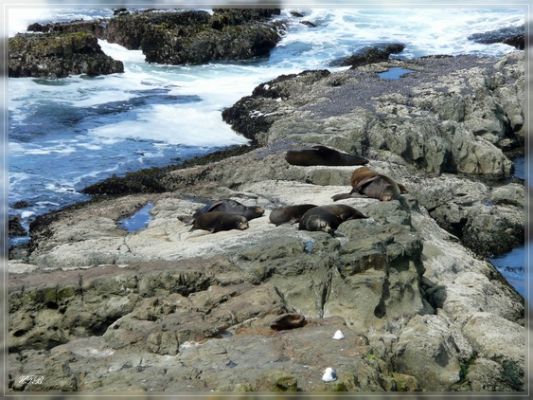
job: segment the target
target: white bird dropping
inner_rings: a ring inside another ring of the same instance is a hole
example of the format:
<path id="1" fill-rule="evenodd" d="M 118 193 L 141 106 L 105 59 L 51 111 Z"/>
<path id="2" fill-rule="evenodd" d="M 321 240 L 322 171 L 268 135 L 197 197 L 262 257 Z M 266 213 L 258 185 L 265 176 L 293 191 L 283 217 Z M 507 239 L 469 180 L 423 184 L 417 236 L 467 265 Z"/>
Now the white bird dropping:
<path id="1" fill-rule="evenodd" d="M 344 339 L 344 336 L 341 330 L 337 330 L 334 334 L 332 338 L 332 339 L 339 340 Z"/>
<path id="2" fill-rule="evenodd" d="M 322 381 L 327 382 L 331 382 L 336 381 L 337 377 L 335 368 L 331 368 L 329 367 L 324 370 L 324 373 L 322 377 Z"/>

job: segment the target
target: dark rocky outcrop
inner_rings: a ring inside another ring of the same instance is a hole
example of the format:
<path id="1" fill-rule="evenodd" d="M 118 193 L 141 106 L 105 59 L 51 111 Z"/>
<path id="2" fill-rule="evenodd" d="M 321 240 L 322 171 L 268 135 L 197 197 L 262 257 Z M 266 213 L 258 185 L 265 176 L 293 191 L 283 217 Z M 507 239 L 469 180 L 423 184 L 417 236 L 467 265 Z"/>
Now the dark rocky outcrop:
<path id="1" fill-rule="evenodd" d="M 251 96 L 246 96 L 241 99 L 231 107 L 225 109 L 222 113 L 223 120 L 229 124 L 236 130 L 254 143 L 258 142 L 257 136 L 261 133 L 269 129 L 276 117 L 272 115 L 269 115 L 269 111 L 265 108 L 262 98 L 266 98 L 274 100 L 288 98 L 290 97 L 290 87 L 285 87 L 284 82 L 294 82 L 295 77 L 302 89 L 308 84 L 314 83 L 330 74 L 329 70 L 318 70 L 316 71 L 304 71 L 298 74 L 282 75 L 270 81 L 264 83 L 256 87 Z"/>
<path id="2" fill-rule="evenodd" d="M 161 25 L 149 26 L 144 33 L 141 47 L 148 62 L 154 62 L 172 64 L 200 64 L 212 61 L 245 60 L 266 56 L 281 38 L 276 28 L 263 24 L 256 24 L 228 25 L 219 29 L 207 27 L 191 35 L 179 28 L 169 28 Z"/>
<path id="3" fill-rule="evenodd" d="M 352 55 L 348 57 L 335 60 L 329 65 L 334 66 L 351 66 L 352 69 L 364 65 L 388 60 L 390 55 L 399 53 L 403 51 L 405 47 L 405 45 L 401 43 L 384 43 L 365 47 L 362 48 Z"/>
<path id="4" fill-rule="evenodd" d="M 300 23 L 307 26 L 312 28 L 316 27 L 316 24 L 310 21 L 304 20 L 305 21 L 300 21 Z"/>
<path id="5" fill-rule="evenodd" d="M 212 23 L 217 23 L 221 26 L 228 25 L 238 25 L 252 21 L 265 21 L 272 17 L 280 15 L 280 9 L 272 8 L 267 8 L 263 9 L 259 8 L 240 9 L 226 8 L 222 8 L 218 9 L 213 9 Z"/>
<path id="6" fill-rule="evenodd" d="M 24 236 L 27 234 L 25 229 L 22 226 L 20 217 L 16 216 L 11 216 L 9 217 L 8 226 L 8 230 L 9 236 Z"/>
<path id="7" fill-rule="evenodd" d="M 16 209 L 20 209 L 24 208 L 29 207 L 30 203 L 24 200 L 19 200 L 12 204 L 12 208 Z"/>
<path id="8" fill-rule="evenodd" d="M 193 10 L 189 11 L 171 12 L 152 10 L 132 13 L 125 11 L 117 12 L 115 16 L 107 20 L 87 21 L 78 21 L 42 25 L 37 23 L 29 26 L 28 30 L 43 32 L 87 32 L 130 49 L 142 49 L 147 61 L 169 64 L 198 64 L 223 60 L 248 60 L 253 58 L 266 56 L 281 38 L 282 22 L 272 23 L 267 20 L 281 13 L 279 9 L 258 9 L 215 9 L 212 15 L 205 11 Z"/>
<path id="9" fill-rule="evenodd" d="M 106 25 L 104 21 L 96 20 L 87 21 L 83 20 L 78 20 L 76 21 L 44 24 L 36 23 L 29 25 L 27 30 L 31 32 L 54 33 L 52 32 L 60 33 L 64 33 L 85 32 L 93 34 L 99 38 L 104 38 L 106 30 Z"/>
<path id="10" fill-rule="evenodd" d="M 160 29 L 163 30 L 171 30 L 176 33 L 176 37 L 188 37 L 194 35 L 209 23 L 210 17 L 209 13 L 202 11 L 186 11 L 182 12 L 151 12 L 120 15 L 108 21 L 105 34 L 105 38 L 110 42 L 119 44 L 129 49 L 140 49 L 143 40 L 148 30 L 152 31 Z"/>
<path id="11" fill-rule="evenodd" d="M 22 34 L 9 38 L 8 47 L 9 51 L 8 66 L 10 77 L 64 77 L 74 74 L 86 74 L 91 76 L 95 75 L 116 73 L 124 71 L 123 63 L 115 60 L 103 53 L 94 35 L 84 32 L 68 33 Z"/>
<path id="12" fill-rule="evenodd" d="M 191 167 L 198 165 L 204 165 L 216 162 L 226 158 L 246 153 L 254 149 L 254 146 L 242 145 L 240 146 L 236 145 L 202 156 L 194 157 L 176 165 L 171 165 L 167 167 L 146 169 L 129 173 L 122 177 L 113 176 L 101 182 L 96 183 L 83 189 L 82 192 L 86 194 L 99 196 L 103 195 L 110 196 L 145 193 L 160 193 L 167 190 L 162 181 L 166 173 L 175 170 Z"/>
<path id="13" fill-rule="evenodd" d="M 488 44 L 497 43 L 502 43 L 510 45 L 522 50 L 525 48 L 525 26 L 523 25 L 521 26 L 510 27 L 502 28 L 497 30 L 480 33 L 476 33 L 469 36 L 468 35 L 468 39 L 478 43 Z"/>

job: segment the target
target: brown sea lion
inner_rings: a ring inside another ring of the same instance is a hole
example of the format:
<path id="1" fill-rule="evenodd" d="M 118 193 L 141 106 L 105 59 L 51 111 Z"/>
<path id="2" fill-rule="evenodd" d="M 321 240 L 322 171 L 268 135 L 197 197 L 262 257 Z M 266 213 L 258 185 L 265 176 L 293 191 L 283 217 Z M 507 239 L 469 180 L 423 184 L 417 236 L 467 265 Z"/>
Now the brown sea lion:
<path id="1" fill-rule="evenodd" d="M 354 171 L 351 178 L 352 190 L 350 193 L 340 194 L 334 196 L 331 198 L 335 201 L 352 197 L 361 197 L 358 195 L 364 195 L 371 198 L 375 198 L 381 201 L 389 201 L 395 199 L 399 199 L 402 193 L 407 193 L 407 189 L 403 185 L 399 184 L 389 177 L 385 175 L 380 174 L 373 170 L 367 167 L 361 167 Z"/>
<path id="2" fill-rule="evenodd" d="M 367 217 L 352 207 L 345 205 L 330 205 L 328 206 L 322 206 L 313 208 L 309 210 L 301 217 L 299 227 L 300 230 L 316 231 L 323 231 L 327 233 L 333 234 L 340 224 L 350 219 L 368 218 Z"/>
<path id="3" fill-rule="evenodd" d="M 191 230 L 200 229 L 207 230 L 213 233 L 226 230 L 237 229 L 244 230 L 248 228 L 248 222 L 245 216 L 216 211 L 209 212 L 198 215 L 194 220 Z"/>
<path id="4" fill-rule="evenodd" d="M 320 207 L 316 207 L 307 211 L 301 218 L 299 222 L 299 230 L 316 231 L 323 231 L 332 235 L 338 227 L 340 223 L 338 218 L 335 214 Z"/>
<path id="5" fill-rule="evenodd" d="M 270 214 L 269 218 L 271 223 L 278 225 L 290 222 L 298 222 L 304 213 L 310 209 L 316 207 L 316 205 L 310 204 L 303 204 L 301 205 L 296 205 L 278 208 L 274 209 Z"/>
<path id="6" fill-rule="evenodd" d="M 271 329 L 280 331 L 281 330 L 287 330 L 301 327 L 305 325 L 306 321 L 305 316 L 295 313 L 288 313 L 280 316 L 275 319 L 270 325 Z"/>
<path id="7" fill-rule="evenodd" d="M 248 220 L 260 217 L 264 214 L 264 209 L 260 207 L 249 207 L 242 204 L 234 200 L 228 199 L 224 199 L 209 204 L 196 210 L 192 217 L 195 218 L 202 214 L 213 212 L 223 212 L 228 214 L 232 214 L 244 216 Z"/>
<path id="8" fill-rule="evenodd" d="M 327 166 L 344 166 L 363 165 L 369 162 L 368 160 L 360 156 L 341 152 L 337 150 L 321 145 L 315 145 L 311 149 L 295 150 L 291 150 L 287 151 L 285 158 L 288 163 L 292 165 L 303 166 L 314 166 L 318 165 Z"/>

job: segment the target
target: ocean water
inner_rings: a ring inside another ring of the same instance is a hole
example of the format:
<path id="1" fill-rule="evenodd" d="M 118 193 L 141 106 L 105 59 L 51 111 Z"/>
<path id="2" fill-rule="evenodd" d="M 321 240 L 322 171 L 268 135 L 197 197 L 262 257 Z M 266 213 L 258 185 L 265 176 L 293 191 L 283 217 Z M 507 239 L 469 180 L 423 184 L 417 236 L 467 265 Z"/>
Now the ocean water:
<path id="1" fill-rule="evenodd" d="M 283 74 L 300 72 L 306 69 L 326 68 L 332 60 L 352 53 L 362 47 L 376 42 L 399 41 L 406 44 L 404 52 L 394 57 L 415 57 L 433 54 L 462 54 L 501 55 L 515 49 L 503 44 L 483 45 L 466 40 L 470 34 L 524 23 L 525 15 L 520 8 L 383 8 L 299 10 L 306 15 L 302 18 L 291 17 L 288 9 L 279 18 L 288 18 L 287 33 L 269 57 L 244 63 L 215 63 L 198 66 L 176 66 L 145 63 L 142 51 L 128 50 L 118 45 L 99 41 L 105 53 L 125 63 L 125 73 L 98 77 L 74 76 L 62 79 L 9 78 L 8 83 L 9 117 L 9 213 L 20 215 L 26 227 L 36 216 L 89 198 L 79 191 L 88 185 L 115 174 L 120 175 L 143 168 L 166 165 L 230 145 L 247 143 L 246 139 L 233 131 L 221 118 L 221 111 L 252 91 L 255 85 Z M 23 31 L 31 23 L 107 17 L 113 15 L 111 9 L 33 8 L 8 9 L 8 31 L 10 36 Z M 21 200 L 28 202 L 28 206 L 16 209 L 12 205 Z M 313 28 L 301 24 L 302 20 L 312 21 L 317 26 Z"/>
<path id="2" fill-rule="evenodd" d="M 530 241 L 527 246 L 524 246 L 514 249 L 510 252 L 501 256 L 492 258 L 490 261 L 513 287 L 523 296 L 527 298 L 527 283 L 526 279 L 527 273 L 525 269 L 527 262 L 528 252 L 530 255 L 533 250 L 533 245 Z"/>

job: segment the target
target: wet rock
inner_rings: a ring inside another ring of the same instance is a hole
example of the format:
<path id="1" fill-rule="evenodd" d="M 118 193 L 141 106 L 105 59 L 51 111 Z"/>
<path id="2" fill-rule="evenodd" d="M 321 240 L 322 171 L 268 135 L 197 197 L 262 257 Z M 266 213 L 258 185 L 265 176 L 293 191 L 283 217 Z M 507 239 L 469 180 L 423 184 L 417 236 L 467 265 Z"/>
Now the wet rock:
<path id="1" fill-rule="evenodd" d="M 305 21 L 300 21 L 300 23 L 309 27 L 312 28 L 316 27 L 316 24 L 310 21 L 304 20 Z"/>
<path id="2" fill-rule="evenodd" d="M 117 16 L 118 15 L 125 15 L 129 14 L 129 10 L 128 12 L 127 8 L 118 8 L 113 10 L 113 15 Z"/>
<path id="3" fill-rule="evenodd" d="M 276 27 L 262 22 L 280 11 L 273 9 L 215 9 L 213 16 L 204 11 L 160 12 L 138 13 L 118 16 L 108 21 L 105 38 L 111 42 L 120 44 L 129 49 L 142 49 L 147 61 L 169 64 L 198 64 L 219 60 L 243 60 L 268 55 L 270 51 L 281 38 Z"/>
<path id="4" fill-rule="evenodd" d="M 525 46 L 525 25 L 520 25 L 522 26 L 507 27 L 492 31 L 485 32 L 481 33 L 476 33 L 469 36 L 468 35 L 468 39 L 478 43 L 488 44 L 497 43 L 502 43 L 510 45 L 515 47 L 518 49 L 523 50 Z"/>
<path id="5" fill-rule="evenodd" d="M 209 19 L 209 13 L 202 11 L 186 11 L 182 12 L 150 12 L 121 15 L 111 19 L 107 23 L 107 28 L 105 34 L 105 38 L 110 42 L 119 44 L 129 49 L 140 49 L 147 30 L 152 26 L 181 27 L 185 35 L 196 32 L 201 27 L 208 23 Z"/>
<path id="6" fill-rule="evenodd" d="M 111 177 L 82 189 L 82 192 L 91 195 L 122 195 L 138 193 L 160 193 L 166 191 L 167 187 L 162 182 L 167 172 L 197 165 L 203 165 L 215 162 L 233 156 L 245 153 L 254 149 L 253 146 L 244 145 L 242 146 L 230 146 L 226 149 L 210 153 L 204 156 L 195 157 L 185 161 L 177 165 L 159 168 L 146 169 L 129 173 L 122 177 Z"/>
<path id="7" fill-rule="evenodd" d="M 214 8 L 212 21 L 216 21 L 221 25 L 239 25 L 251 21 L 265 21 L 275 16 L 279 16 L 282 10 L 275 8 L 245 8 L 241 9 L 233 8 Z"/>
<path id="8" fill-rule="evenodd" d="M 29 207 L 30 204 L 27 201 L 21 200 L 14 203 L 13 203 L 12 207 L 16 209 L 21 209 Z"/>
<path id="9" fill-rule="evenodd" d="M 83 32 L 92 34 L 99 38 L 105 38 L 106 26 L 105 21 L 100 20 L 90 21 L 78 20 L 76 21 L 55 23 L 43 24 L 35 23 L 28 26 L 27 30 L 31 32 L 56 33 L 70 33 Z"/>
<path id="10" fill-rule="evenodd" d="M 352 69 L 364 65 L 388 60 L 390 55 L 400 53 L 405 49 L 405 45 L 401 43 L 384 43 L 370 46 L 364 47 L 349 57 L 339 59 L 331 62 L 330 66 L 350 66 Z"/>
<path id="11" fill-rule="evenodd" d="M 147 61 L 169 64 L 198 64 L 220 60 L 246 60 L 251 58 L 267 56 L 271 50 L 281 38 L 282 23 L 272 23 L 267 20 L 280 13 L 280 9 L 215 9 L 212 15 L 205 11 L 195 10 L 174 12 L 151 10 L 130 13 L 125 9 L 118 9 L 110 19 L 94 21 L 76 21 L 43 25 L 33 24 L 28 27 L 29 30 L 41 32 L 74 33 L 90 33 L 101 39 L 105 39 L 112 43 L 117 43 L 129 49 L 142 49 Z"/>
<path id="12" fill-rule="evenodd" d="M 10 77 L 54 77 L 59 78 L 74 74 L 86 74 L 90 76 L 115 73 L 124 71 L 123 63 L 115 60 L 104 54 L 97 42 L 97 38 L 91 34 L 82 32 L 75 33 L 49 34 L 20 34 L 9 39 L 9 49 L 8 68 Z"/>
<path id="13" fill-rule="evenodd" d="M 241 25 L 226 25 L 220 29 L 206 28 L 193 35 L 181 35 L 179 28 L 169 29 L 163 25 L 151 25 L 147 27 L 142 39 L 141 46 L 148 62 L 155 62 L 169 64 L 200 64 L 213 61 L 242 60 L 266 56 L 281 38 L 276 28 L 259 23 L 250 23 Z"/>
<path id="14" fill-rule="evenodd" d="M 16 216 L 11 216 L 9 217 L 8 226 L 8 232 L 9 236 L 26 236 L 27 232 L 26 231 L 22 226 L 20 217 Z"/>

